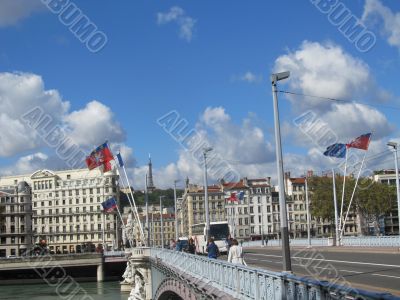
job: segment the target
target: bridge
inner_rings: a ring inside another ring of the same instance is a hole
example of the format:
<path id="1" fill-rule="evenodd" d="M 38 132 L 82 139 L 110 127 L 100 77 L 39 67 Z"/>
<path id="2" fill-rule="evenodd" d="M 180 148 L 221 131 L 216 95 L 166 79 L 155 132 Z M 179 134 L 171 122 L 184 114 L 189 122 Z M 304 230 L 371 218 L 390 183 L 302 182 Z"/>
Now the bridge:
<path id="1" fill-rule="evenodd" d="M 21 282 L 22 279 L 28 282 L 40 281 L 43 279 L 53 278 L 54 280 L 68 276 L 78 280 L 83 279 L 85 280 L 95 278 L 100 282 L 105 280 L 107 273 L 109 279 L 119 279 L 123 270 L 126 265 L 127 259 L 123 252 L 109 252 L 104 254 L 98 253 L 68 254 L 29 256 L 24 256 L 6 259 L 0 259 L 0 278 L 2 284 Z"/>
<path id="2" fill-rule="evenodd" d="M 171 299 L 253 299 L 257 300 L 278 299 L 313 299 L 317 300 L 344 299 L 400 299 L 390 294 L 370 292 L 348 286 L 342 286 L 326 281 L 319 281 L 304 277 L 299 277 L 291 274 L 251 268 L 246 266 L 232 264 L 222 260 L 209 259 L 203 256 L 194 255 L 160 248 L 135 248 L 130 251 L 128 268 L 124 275 L 125 279 L 124 284 L 130 287 L 131 291 L 129 300 L 150 299 L 158 299 L 162 300 Z"/>

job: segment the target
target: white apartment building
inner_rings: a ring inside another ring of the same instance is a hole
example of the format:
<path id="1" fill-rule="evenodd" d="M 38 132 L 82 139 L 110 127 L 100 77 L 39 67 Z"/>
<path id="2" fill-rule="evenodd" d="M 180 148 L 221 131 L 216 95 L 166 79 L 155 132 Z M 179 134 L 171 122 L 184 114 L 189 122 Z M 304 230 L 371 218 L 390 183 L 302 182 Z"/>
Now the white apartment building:
<path id="1" fill-rule="evenodd" d="M 31 190 L 28 184 L 24 181 L 17 182 L 15 181 L 12 186 L 0 186 L 0 257 L 15 256 L 23 255 L 26 250 L 32 246 L 32 226 L 31 228 L 32 205 Z"/>
<path id="2" fill-rule="evenodd" d="M 31 187 L 31 203 L 32 207 L 31 218 L 26 217 L 26 228 L 32 228 L 32 244 L 37 243 L 41 240 L 46 240 L 49 250 L 58 253 L 73 253 L 82 251 L 82 245 L 90 243 L 96 245 L 101 244 L 109 248 L 118 247 L 120 238 L 120 228 L 116 213 L 104 214 L 101 206 L 102 202 L 112 197 L 119 201 L 119 194 L 118 175 L 112 171 L 103 174 L 98 170 L 79 169 L 62 171 L 38 170 L 32 174 L 4 177 L 0 178 L 0 186 L 17 186 L 21 182 L 25 182 Z"/>

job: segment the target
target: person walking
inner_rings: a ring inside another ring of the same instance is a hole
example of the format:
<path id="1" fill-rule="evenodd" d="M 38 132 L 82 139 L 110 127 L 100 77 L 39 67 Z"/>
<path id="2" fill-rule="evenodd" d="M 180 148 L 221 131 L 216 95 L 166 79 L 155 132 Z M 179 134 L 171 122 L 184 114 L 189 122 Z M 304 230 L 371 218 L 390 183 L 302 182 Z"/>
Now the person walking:
<path id="1" fill-rule="evenodd" d="M 236 264 L 245 264 L 243 258 L 243 254 L 242 247 L 241 247 L 236 239 L 233 239 L 232 244 L 232 245 L 230 248 L 228 255 L 228 262 Z"/>
<path id="2" fill-rule="evenodd" d="M 195 254 L 195 246 L 193 238 L 190 238 L 189 240 L 187 252 L 191 254 Z"/>
<path id="3" fill-rule="evenodd" d="M 175 250 L 176 244 L 175 240 L 173 239 L 171 239 L 170 242 L 170 250 Z"/>
<path id="4" fill-rule="evenodd" d="M 183 245 L 182 244 L 181 240 L 178 238 L 176 245 L 176 246 L 175 250 L 181 252 L 182 252 Z"/>
<path id="5" fill-rule="evenodd" d="M 218 246 L 214 243 L 214 239 L 212 238 L 210 238 L 207 246 L 208 258 L 210 258 L 217 259 L 217 258 L 219 255 L 219 251 Z"/>

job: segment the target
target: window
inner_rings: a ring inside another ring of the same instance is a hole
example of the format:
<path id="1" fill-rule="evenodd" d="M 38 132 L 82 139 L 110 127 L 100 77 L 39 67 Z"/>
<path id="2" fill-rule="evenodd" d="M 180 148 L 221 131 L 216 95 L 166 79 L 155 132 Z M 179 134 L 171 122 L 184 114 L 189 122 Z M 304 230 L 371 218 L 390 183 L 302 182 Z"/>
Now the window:
<path id="1" fill-rule="evenodd" d="M 71 175 L 67 174 L 67 178 L 68 180 L 71 179 Z"/>
<path id="2" fill-rule="evenodd" d="M 69 196 L 72 196 L 72 190 L 69 190 Z"/>

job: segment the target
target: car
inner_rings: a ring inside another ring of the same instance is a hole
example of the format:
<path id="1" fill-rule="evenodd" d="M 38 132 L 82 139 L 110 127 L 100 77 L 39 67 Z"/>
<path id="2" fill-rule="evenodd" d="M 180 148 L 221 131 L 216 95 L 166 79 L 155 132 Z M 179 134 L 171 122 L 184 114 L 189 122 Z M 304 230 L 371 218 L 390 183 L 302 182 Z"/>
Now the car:
<path id="1" fill-rule="evenodd" d="M 17 258 L 17 256 L 15 255 L 8 255 L 7 258 L 12 259 Z"/>

